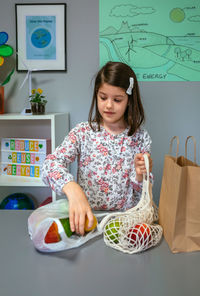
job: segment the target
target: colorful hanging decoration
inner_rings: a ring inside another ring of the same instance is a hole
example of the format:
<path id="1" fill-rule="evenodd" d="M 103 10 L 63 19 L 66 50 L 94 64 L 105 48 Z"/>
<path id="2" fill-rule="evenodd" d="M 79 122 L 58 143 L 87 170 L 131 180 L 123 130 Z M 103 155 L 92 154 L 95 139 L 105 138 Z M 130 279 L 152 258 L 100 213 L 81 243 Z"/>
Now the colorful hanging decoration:
<path id="1" fill-rule="evenodd" d="M 0 66 L 2 66 L 4 62 L 6 56 L 7 57 L 8 57 L 12 55 L 13 53 L 13 48 L 5 43 L 8 41 L 8 34 L 5 32 L 0 32 Z"/>
<path id="2" fill-rule="evenodd" d="M 8 34 L 5 32 L 0 32 L 0 66 L 2 66 L 4 64 L 5 58 L 11 56 L 13 53 L 13 48 L 5 43 L 8 41 Z M 10 81 L 11 77 L 14 72 L 14 69 L 12 69 L 8 74 L 6 78 L 2 81 L 4 82 L 0 82 L 0 114 L 4 114 L 4 85 L 8 83 Z M 3 71 L 4 73 L 4 70 Z"/>
<path id="3" fill-rule="evenodd" d="M 13 48 L 5 43 L 8 41 L 8 34 L 5 32 L 0 32 L 0 66 L 2 66 L 4 64 L 5 58 L 11 56 L 13 53 Z M 1 84 L 1 87 L 9 82 L 11 77 L 14 72 L 14 69 L 11 70 L 11 71 L 5 79 Z"/>

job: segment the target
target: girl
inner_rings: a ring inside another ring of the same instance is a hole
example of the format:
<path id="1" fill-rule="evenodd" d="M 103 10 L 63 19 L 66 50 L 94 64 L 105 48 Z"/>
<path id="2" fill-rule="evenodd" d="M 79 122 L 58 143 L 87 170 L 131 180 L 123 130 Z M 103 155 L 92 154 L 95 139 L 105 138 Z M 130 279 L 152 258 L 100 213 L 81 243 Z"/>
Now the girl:
<path id="1" fill-rule="evenodd" d="M 89 114 L 89 120 L 79 124 L 72 130 L 53 154 L 48 155 L 43 165 L 42 172 L 43 181 L 59 194 L 65 194 L 69 202 L 69 214 L 71 230 L 82 235 L 84 234 L 84 227 L 86 216 L 89 220 L 89 228 L 93 223 L 93 217 L 92 210 L 126 210 L 136 205 L 140 198 L 142 187 L 143 172 L 146 173 L 144 162 L 143 153 L 148 153 L 150 164 L 150 172 L 152 168 L 152 161 L 150 156 L 151 144 L 151 140 L 149 135 L 145 129 L 141 128 L 141 125 L 144 121 L 144 111 L 141 101 L 137 79 L 135 73 L 128 65 L 118 62 L 108 62 L 97 74 L 95 81 L 93 98 Z M 69 163 L 73 162 L 77 156 L 78 160 L 78 180 L 76 184 L 74 177 L 70 174 L 67 167 Z"/>

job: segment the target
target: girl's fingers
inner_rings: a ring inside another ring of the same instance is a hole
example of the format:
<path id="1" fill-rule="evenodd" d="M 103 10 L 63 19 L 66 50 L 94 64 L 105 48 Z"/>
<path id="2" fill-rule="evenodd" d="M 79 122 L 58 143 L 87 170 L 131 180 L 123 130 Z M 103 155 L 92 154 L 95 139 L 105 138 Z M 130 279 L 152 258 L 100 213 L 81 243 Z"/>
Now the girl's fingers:
<path id="1" fill-rule="evenodd" d="M 136 154 L 135 159 L 135 166 L 136 172 L 138 175 L 142 175 L 147 173 L 145 165 L 144 157 L 142 153 L 138 153 L 140 154 Z M 151 157 L 149 153 L 144 153 L 148 156 L 149 160 L 149 169 L 151 173 L 152 170 L 153 162 Z"/>
<path id="2" fill-rule="evenodd" d="M 79 233 L 79 216 L 77 213 L 75 216 L 75 231 L 78 235 Z"/>
<path id="3" fill-rule="evenodd" d="M 136 154 L 134 158 L 135 162 L 137 162 L 142 159 L 143 159 L 143 154 L 141 153 L 137 154 Z"/>
<path id="4" fill-rule="evenodd" d="M 93 226 L 94 221 L 94 217 L 92 212 L 91 209 L 88 213 L 87 211 L 87 216 L 89 221 L 88 226 L 89 228 Z"/>
<path id="5" fill-rule="evenodd" d="M 74 216 L 74 212 L 72 212 L 70 211 L 69 217 L 70 223 L 70 227 L 72 232 L 76 231 L 75 230 Z"/>
<path id="6" fill-rule="evenodd" d="M 81 214 L 79 218 L 79 233 L 82 235 L 84 235 L 84 231 L 85 221 L 85 214 Z"/>

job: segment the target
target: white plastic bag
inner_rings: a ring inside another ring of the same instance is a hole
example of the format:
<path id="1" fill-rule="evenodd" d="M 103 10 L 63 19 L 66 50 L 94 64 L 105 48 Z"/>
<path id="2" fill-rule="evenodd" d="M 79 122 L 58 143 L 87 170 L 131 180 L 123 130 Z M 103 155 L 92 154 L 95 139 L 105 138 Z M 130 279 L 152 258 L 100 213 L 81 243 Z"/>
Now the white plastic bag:
<path id="1" fill-rule="evenodd" d="M 50 203 L 37 209 L 29 216 L 28 221 L 28 229 L 30 237 L 31 238 L 36 249 L 42 252 L 53 252 L 65 250 L 78 247 L 82 245 L 93 238 L 102 234 L 103 229 L 98 227 L 83 236 L 79 236 L 75 234 L 70 237 L 66 235 L 63 227 L 59 219 L 66 218 L 68 217 L 68 201 L 65 199 L 61 199 Z M 45 243 L 45 237 L 50 227 L 55 220 L 58 227 L 58 231 L 61 238 L 60 242 L 52 243 Z M 108 213 L 101 213 L 99 214 L 95 214 L 96 218 L 99 219 Z"/>

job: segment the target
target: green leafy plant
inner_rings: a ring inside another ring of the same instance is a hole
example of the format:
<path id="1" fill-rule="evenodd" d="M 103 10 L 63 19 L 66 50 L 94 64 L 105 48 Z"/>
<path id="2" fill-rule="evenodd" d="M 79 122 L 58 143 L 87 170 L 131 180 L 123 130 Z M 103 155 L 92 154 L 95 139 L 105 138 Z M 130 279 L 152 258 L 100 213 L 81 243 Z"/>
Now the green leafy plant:
<path id="1" fill-rule="evenodd" d="M 43 94 L 43 90 L 40 88 L 39 87 L 36 91 L 36 89 L 32 89 L 32 95 L 29 96 L 30 100 L 30 102 L 34 103 L 34 102 L 39 104 L 46 105 L 47 101 L 48 100 L 43 99 L 46 97 L 43 95 L 41 94 Z"/>

